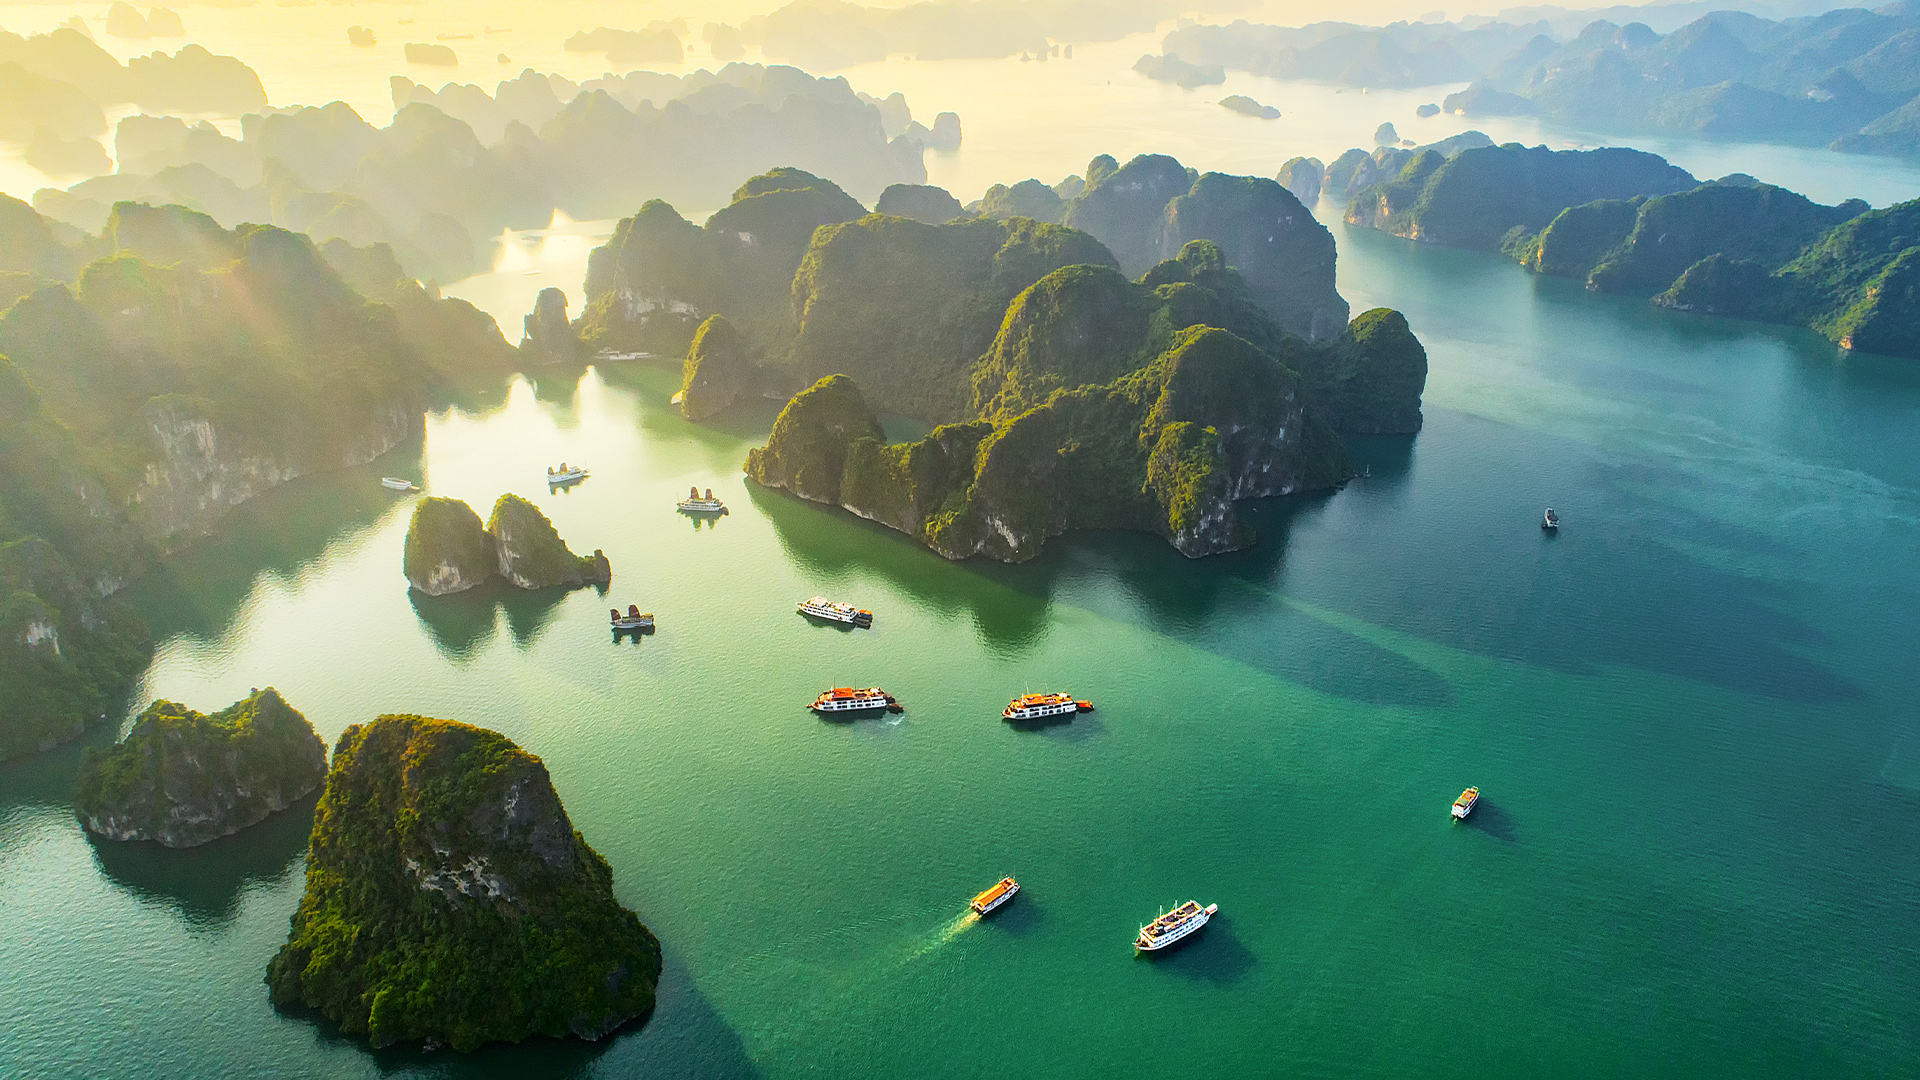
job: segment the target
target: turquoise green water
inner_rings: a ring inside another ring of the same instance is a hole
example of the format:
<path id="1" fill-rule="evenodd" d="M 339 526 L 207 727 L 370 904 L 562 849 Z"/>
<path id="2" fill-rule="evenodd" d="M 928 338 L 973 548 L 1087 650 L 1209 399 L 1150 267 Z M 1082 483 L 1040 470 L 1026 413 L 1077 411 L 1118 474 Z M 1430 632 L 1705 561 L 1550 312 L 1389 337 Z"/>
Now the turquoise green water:
<path id="1" fill-rule="evenodd" d="M 872 1077 L 1297 1075 L 1786 1077 L 1902 1074 L 1920 1052 L 1920 684 L 1910 650 L 1920 635 L 1920 379 L 1895 363 L 1837 354 L 1811 335 L 1656 312 L 1529 276 L 1500 259 L 1342 232 L 1342 288 L 1355 304 L 1404 308 L 1434 356 L 1423 434 L 1353 444 L 1373 476 L 1336 494 L 1260 504 L 1258 548 L 1193 563 L 1151 538 L 1101 534 L 1057 542 L 1033 565 L 950 564 L 869 523 L 745 486 L 737 466 L 771 412 L 700 429 L 666 408 L 675 373 L 641 365 L 541 376 L 430 416 L 426 441 L 357 473 L 301 482 L 242 511 L 229 533 L 179 558 L 140 598 L 166 639 L 142 692 L 212 709 L 272 683 L 329 737 L 384 710 L 432 713 L 495 727 L 544 758 L 577 825 L 614 866 L 618 893 L 662 938 L 668 970 L 652 1020 L 599 1045 L 544 1043 L 470 1055 L 373 1052 L 268 1005 L 260 978 L 298 897 L 309 803 L 245 834 L 185 853 L 89 841 L 65 808 L 77 748 L 0 767 L 0 1076 Z M 398 567 L 408 505 L 374 486 L 382 473 L 423 476 L 429 491 L 485 504 L 507 489 L 535 499 L 576 547 L 606 549 L 616 572 L 611 592 L 410 600 Z M 1136 960 L 1129 939 L 1159 908 L 1191 897 L 1223 909 L 1213 926 L 1173 955 Z M 825 724 L 801 708 L 823 686 L 882 684 L 908 705 L 901 717 Z M 1097 701 L 1097 713 L 1023 732 L 996 719 L 1010 695 L 1057 687 Z M 791 604 L 817 590 L 876 610 L 871 633 L 807 625 Z M 659 613 L 660 632 L 639 644 L 610 642 L 604 609 L 632 601 Z M 1009 872 L 1026 890 L 989 922 L 963 919 L 965 898 Z M 689 483 L 713 487 L 734 513 L 696 526 L 670 508 Z M 592 465 L 594 478 L 564 496 L 543 490 L 541 468 L 562 458 Z M 1485 792 L 1471 823 L 1452 826 L 1446 809 L 1467 783 Z M 1566 522 L 1557 538 L 1535 526 L 1548 503 Z"/>

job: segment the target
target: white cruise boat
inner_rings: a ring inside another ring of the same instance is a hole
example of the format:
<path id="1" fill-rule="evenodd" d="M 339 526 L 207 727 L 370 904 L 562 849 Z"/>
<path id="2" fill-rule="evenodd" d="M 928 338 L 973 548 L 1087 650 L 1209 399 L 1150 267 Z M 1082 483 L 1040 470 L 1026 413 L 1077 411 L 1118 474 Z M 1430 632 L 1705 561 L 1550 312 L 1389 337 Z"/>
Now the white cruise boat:
<path id="1" fill-rule="evenodd" d="M 1003 712 L 1003 719 L 1010 721 L 1032 720 L 1094 710 L 1090 701 L 1077 700 L 1067 693 L 1027 694 L 1013 700 Z"/>
<path id="2" fill-rule="evenodd" d="M 1468 787 L 1455 801 L 1450 812 L 1455 820 L 1463 820 L 1472 812 L 1478 801 L 1480 794 L 1478 787 Z"/>
<path id="3" fill-rule="evenodd" d="M 555 486 L 574 483 L 584 480 L 590 475 L 589 471 L 586 467 L 576 466 L 570 466 L 563 461 L 558 468 L 548 467 L 547 472 L 547 483 L 551 486 Z"/>
<path id="4" fill-rule="evenodd" d="M 1013 877 L 1007 876 L 990 888 L 976 895 L 970 902 L 970 908 L 975 914 L 983 916 L 1003 905 L 1019 892 L 1020 887 Z"/>
<path id="5" fill-rule="evenodd" d="M 1167 948 L 1204 927 L 1218 909 L 1218 904 L 1210 904 L 1203 907 L 1196 901 L 1190 901 L 1162 914 L 1141 929 L 1135 943 L 1136 950 L 1147 952 L 1157 951 Z"/>
<path id="6" fill-rule="evenodd" d="M 873 616 L 871 611 L 857 608 L 845 603 L 832 602 L 820 596 L 813 596 L 799 603 L 796 608 L 802 614 L 834 622 L 848 624 L 858 627 L 871 627 Z"/>
<path id="7" fill-rule="evenodd" d="M 729 511 L 723 502 L 714 497 L 711 488 L 707 489 L 703 495 L 698 487 L 691 487 L 689 497 L 677 503 L 677 510 L 686 513 L 708 513 L 727 514 Z"/>
<path id="8" fill-rule="evenodd" d="M 405 492 L 416 492 L 421 490 L 418 485 L 407 479 L 392 477 L 384 477 L 381 481 L 382 486 L 390 490 Z"/>
<path id="9" fill-rule="evenodd" d="M 877 687 L 861 689 L 842 687 L 821 692 L 809 707 L 818 714 L 827 715 L 882 710 L 899 712 L 903 709 L 894 697 Z"/>

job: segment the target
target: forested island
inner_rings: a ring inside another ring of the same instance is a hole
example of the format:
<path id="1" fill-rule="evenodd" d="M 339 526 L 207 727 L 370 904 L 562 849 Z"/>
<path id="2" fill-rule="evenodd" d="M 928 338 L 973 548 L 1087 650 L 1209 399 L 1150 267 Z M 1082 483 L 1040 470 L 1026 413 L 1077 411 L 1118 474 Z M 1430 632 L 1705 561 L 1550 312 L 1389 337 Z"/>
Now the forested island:
<path id="1" fill-rule="evenodd" d="M 1423 153 L 1390 180 L 1360 192 L 1348 207 L 1346 220 L 1420 241 L 1504 252 L 1538 273 L 1581 279 L 1592 291 L 1648 297 L 1661 307 L 1811 327 L 1845 348 L 1920 359 L 1920 199 L 1876 211 L 1857 199 L 1829 207 L 1779 187 L 1737 175 L 1703 183 L 1656 155 L 1634 150 L 1555 151 L 1509 144 L 1466 151 L 1453 158 Z"/>
<path id="2" fill-rule="evenodd" d="M 17 200 L 0 198 L 0 498 L 0 757 L 29 752 L 78 735 L 85 723 L 113 710 L 150 655 L 147 629 L 116 596 L 159 556 L 204 533 L 231 508 L 296 477 L 369 462 L 420 431 L 431 397 L 450 377 L 509 371 L 519 360 L 489 317 L 462 301 L 442 298 L 405 274 L 389 247 L 325 243 L 264 224 L 226 230 L 206 216 L 177 206 L 117 205 L 98 236 L 73 236 Z"/>
<path id="3" fill-rule="evenodd" d="M 309 722 L 270 687 L 209 716 L 169 701 L 156 701 L 136 719 L 126 739 L 103 752 L 89 752 L 76 779 L 75 812 L 88 831 L 117 841 L 150 840 L 170 848 L 199 845 L 257 823 L 318 788 L 327 773 L 326 747 Z"/>
<path id="4" fill-rule="evenodd" d="M 268 966 L 266 980 L 276 1006 L 309 1008 L 377 1047 L 400 1042 L 443 1044 L 464 1051 L 495 1041 L 516 1042 L 533 1036 L 599 1038 L 651 1010 L 661 969 L 659 945 L 651 932 L 614 898 L 610 866 L 574 828 L 542 762 L 496 732 L 447 720 L 391 715 L 346 728 L 334 749 L 308 850 L 305 894 L 292 917 L 288 939 Z"/>
<path id="5" fill-rule="evenodd" d="M 449 498 L 426 497 L 416 504 L 405 539 L 403 566 L 412 588 L 434 596 L 469 590 L 497 577 L 520 589 L 537 589 L 610 583 L 611 566 L 603 551 L 596 549 L 591 556 L 576 556 L 562 540 L 548 518 L 530 502 L 514 494 L 500 495 L 485 526 L 467 503 Z"/>
<path id="6" fill-rule="evenodd" d="M 1048 537 L 1079 528 L 1132 528 L 1161 534 L 1189 556 L 1229 550 L 1252 542 L 1232 505 L 1246 498 L 1333 487 L 1352 473 L 1335 431 L 1410 432 L 1419 428 L 1426 355 L 1400 315 L 1379 309 L 1352 321 L 1334 285 L 1334 240 L 1289 191 L 1272 179 L 1195 173 L 1168 156 L 1144 155 L 1122 165 L 1105 156 L 1090 162 L 1082 187 L 1068 200 L 1034 180 L 1002 189 L 1055 220 L 991 212 L 957 216 L 924 186 L 894 200 L 942 223 L 867 211 L 834 183 L 799 169 L 779 169 L 742 184 L 732 203 L 698 227 L 658 200 L 624 221 L 590 260 L 580 337 L 591 349 L 685 355 L 681 409 L 702 420 L 751 395 L 795 396 L 746 468 L 756 481 L 849 509 L 913 535 L 948 557 L 1033 558 Z M 877 424 L 882 409 L 943 425 L 917 443 L 888 447 Z"/>

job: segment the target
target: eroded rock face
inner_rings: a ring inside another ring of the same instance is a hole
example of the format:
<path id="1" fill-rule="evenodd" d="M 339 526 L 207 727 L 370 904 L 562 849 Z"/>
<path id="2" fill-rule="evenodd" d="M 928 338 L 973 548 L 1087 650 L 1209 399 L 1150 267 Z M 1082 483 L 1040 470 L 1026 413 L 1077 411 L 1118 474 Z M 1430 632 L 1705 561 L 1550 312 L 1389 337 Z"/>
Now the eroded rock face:
<path id="1" fill-rule="evenodd" d="M 1093 235 L 1109 249 L 1129 276 L 1139 276 L 1161 259 L 1163 211 L 1170 200 L 1189 191 L 1193 181 L 1185 167 L 1171 156 L 1139 155 L 1125 165 L 1096 179 L 1100 171 L 1090 163 L 1087 176 L 1088 188 L 1067 208 L 1065 224 Z"/>
<path id="2" fill-rule="evenodd" d="M 531 1036 L 599 1038 L 651 1009 L 660 969 L 659 943 L 638 919 L 614 900 L 610 867 L 574 828 L 543 764 L 497 732 L 419 716 L 384 716 L 346 729 L 335 749 L 309 850 L 306 892 L 292 920 L 288 940 L 268 966 L 267 980 L 275 1004 L 308 1007 L 376 1046 L 405 1041 L 444 1043 L 464 1052 L 492 1041 L 519 1041 Z"/>
<path id="3" fill-rule="evenodd" d="M 750 377 L 747 338 L 724 316 L 713 316 L 705 321 L 696 333 L 683 368 L 683 383 L 679 398 L 680 411 L 690 420 L 702 421 L 729 408 L 746 388 Z"/>
<path id="4" fill-rule="evenodd" d="M 534 311 L 525 317 L 523 339 L 520 345 L 521 354 L 533 363 L 570 363 L 579 359 L 580 349 L 568 317 L 568 300 L 564 291 L 550 287 L 541 290 L 537 297 Z"/>
<path id="5" fill-rule="evenodd" d="M 548 518 L 530 502 L 516 495 L 504 494 L 496 502 L 488 523 L 487 533 L 496 549 L 498 574 L 510 584 L 523 589 L 582 586 L 588 584 L 609 584 L 611 575 L 610 564 L 602 551 L 596 550 L 592 556 L 575 556 L 559 536 Z"/>
<path id="6" fill-rule="evenodd" d="M 117 841 L 152 840 L 168 847 L 194 847 L 254 824 L 318 788 L 326 772 L 326 748 L 308 721 L 270 687 L 208 717 L 167 700 L 153 703 L 135 723 L 127 738 L 103 754 L 88 757 L 76 780 L 76 813 L 87 830 Z"/>
<path id="7" fill-rule="evenodd" d="M 1225 253 L 1228 264 L 1238 269 L 1256 301 L 1288 331 L 1313 342 L 1336 338 L 1346 327 L 1350 307 L 1335 289 L 1335 241 L 1293 193 L 1274 180 L 1210 173 L 1201 176 L 1186 194 L 1176 197 L 1166 206 L 1160 258 L 1174 258 L 1188 241 L 1211 240 Z"/>
<path id="8" fill-rule="evenodd" d="M 475 511 L 463 501 L 429 496 L 417 504 L 406 536 L 403 563 L 411 587 L 433 597 L 475 588 L 499 571 L 498 554 Z"/>

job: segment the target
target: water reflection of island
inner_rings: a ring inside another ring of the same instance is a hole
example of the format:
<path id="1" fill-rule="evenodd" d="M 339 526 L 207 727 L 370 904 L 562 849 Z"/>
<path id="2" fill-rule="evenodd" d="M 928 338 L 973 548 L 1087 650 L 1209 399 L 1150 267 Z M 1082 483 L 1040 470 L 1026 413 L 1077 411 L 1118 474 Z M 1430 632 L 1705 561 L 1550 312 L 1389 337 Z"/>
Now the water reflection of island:
<path id="1" fill-rule="evenodd" d="M 255 825 L 203 845 L 174 850 L 155 843 L 113 841 L 87 833 L 98 866 L 107 879 L 140 900 L 177 911 L 190 929 L 216 931 L 231 925 L 237 917 L 245 894 L 258 886 L 275 886 L 287 881 L 301 866 L 320 793 L 315 792 Z"/>
<path id="2" fill-rule="evenodd" d="M 503 614 L 515 647 L 527 649 L 551 621 L 560 602 L 574 590 L 563 587 L 535 590 L 517 589 L 496 578 L 472 589 L 443 596 L 429 596 L 413 589 L 408 590 L 409 601 L 439 653 L 458 664 L 472 660 L 496 635 Z M 602 597 L 606 589 L 596 588 Z"/>

